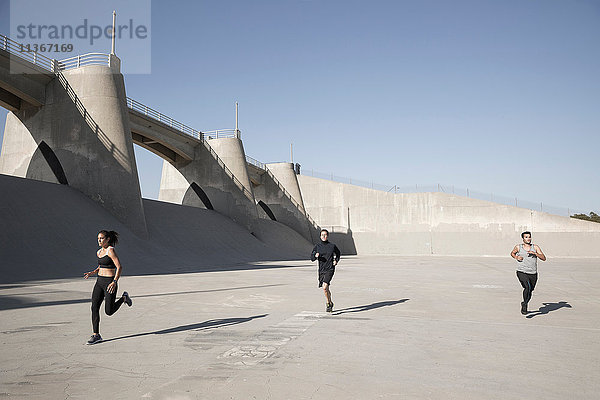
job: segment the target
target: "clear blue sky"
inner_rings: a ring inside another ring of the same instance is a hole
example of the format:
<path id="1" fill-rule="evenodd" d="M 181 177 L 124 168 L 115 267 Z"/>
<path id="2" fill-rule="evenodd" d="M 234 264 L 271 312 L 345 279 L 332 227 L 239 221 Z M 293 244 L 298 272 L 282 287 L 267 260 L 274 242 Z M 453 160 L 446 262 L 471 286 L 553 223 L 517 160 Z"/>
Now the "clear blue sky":
<path id="1" fill-rule="evenodd" d="M 589 212 L 600 208 L 600 2 L 579 0 L 427 1 L 272 0 L 268 1 L 151 1 L 151 74 L 125 75 L 127 95 L 199 130 L 234 128 L 234 101 L 240 102 L 240 122 L 246 154 L 264 162 L 289 161 L 290 143 L 294 144 L 294 160 L 306 168 L 365 181 L 403 186 L 442 183 Z M 157 198 L 162 160 L 141 149 L 137 160 L 144 197 Z M 9 33 L 6 16 L 2 16 L 2 33 Z M 108 53 L 108 41 L 96 50 Z M 1 111 L 0 124 L 4 126 L 5 111 Z"/>

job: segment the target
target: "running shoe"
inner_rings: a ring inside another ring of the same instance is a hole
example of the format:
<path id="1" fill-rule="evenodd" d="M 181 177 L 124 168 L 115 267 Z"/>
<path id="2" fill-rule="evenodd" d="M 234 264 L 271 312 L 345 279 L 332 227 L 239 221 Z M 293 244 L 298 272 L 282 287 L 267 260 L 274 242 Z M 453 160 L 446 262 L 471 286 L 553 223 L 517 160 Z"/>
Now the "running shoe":
<path id="1" fill-rule="evenodd" d="M 98 343 L 102 341 L 102 336 L 101 338 L 100 334 L 93 334 L 87 342 L 87 345 L 92 345 Z"/>
<path id="2" fill-rule="evenodd" d="M 129 296 L 127 291 L 124 291 L 122 296 L 125 303 L 130 307 L 132 306 L 132 301 L 130 297 Z"/>
<path id="3" fill-rule="evenodd" d="M 525 302 L 522 302 L 521 305 L 521 314 L 525 315 L 528 314 L 527 305 Z"/>
<path id="4" fill-rule="evenodd" d="M 334 304 L 332 303 L 328 303 L 327 305 L 326 312 L 332 312 L 333 310 L 333 308 Z"/>

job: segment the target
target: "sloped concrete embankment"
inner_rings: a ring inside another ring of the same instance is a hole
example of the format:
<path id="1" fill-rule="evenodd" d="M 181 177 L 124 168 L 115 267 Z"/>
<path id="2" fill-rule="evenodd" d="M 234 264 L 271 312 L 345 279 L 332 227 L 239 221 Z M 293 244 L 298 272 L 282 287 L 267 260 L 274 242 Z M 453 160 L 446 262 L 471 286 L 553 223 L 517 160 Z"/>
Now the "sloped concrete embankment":
<path id="1" fill-rule="evenodd" d="M 99 229 L 111 229 L 120 233 L 120 241 L 116 249 L 124 267 L 124 274 L 131 275 L 180 273 L 211 270 L 256 268 L 261 261 L 307 259 L 313 246 L 291 229 L 274 221 L 261 221 L 254 235 L 228 218 L 214 211 L 143 199 L 149 238 L 141 239 L 99 205 L 78 191 L 68 186 L 0 175 L 0 252 L 1 268 L 0 283 L 78 277 L 95 267 L 96 236 Z"/>

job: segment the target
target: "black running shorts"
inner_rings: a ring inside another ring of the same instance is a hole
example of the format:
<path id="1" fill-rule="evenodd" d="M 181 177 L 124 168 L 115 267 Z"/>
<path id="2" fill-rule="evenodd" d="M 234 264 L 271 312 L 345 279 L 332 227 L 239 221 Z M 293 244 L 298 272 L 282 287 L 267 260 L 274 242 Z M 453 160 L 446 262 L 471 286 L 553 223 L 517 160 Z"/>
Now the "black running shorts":
<path id="1" fill-rule="evenodd" d="M 322 287 L 323 283 L 331 284 L 330 283 L 334 275 L 334 271 L 335 270 L 332 269 L 319 273 L 319 287 Z"/>

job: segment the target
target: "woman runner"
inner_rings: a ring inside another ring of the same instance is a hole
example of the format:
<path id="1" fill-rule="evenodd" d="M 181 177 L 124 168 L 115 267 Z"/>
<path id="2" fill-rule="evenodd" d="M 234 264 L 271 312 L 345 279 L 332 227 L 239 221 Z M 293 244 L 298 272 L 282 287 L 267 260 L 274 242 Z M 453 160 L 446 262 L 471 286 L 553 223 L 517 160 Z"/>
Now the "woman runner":
<path id="1" fill-rule="evenodd" d="M 97 237 L 100 248 L 97 252 L 98 266 L 94 271 L 84 273 L 84 278 L 87 279 L 96 272 L 98 276 L 92 294 L 92 304 L 91 308 L 92 316 L 93 334 L 86 344 L 91 345 L 102 341 L 99 331 L 100 315 L 100 307 L 103 299 L 105 303 L 105 313 L 110 316 L 115 313 L 120 307 L 124 303 L 131 307 L 132 301 L 125 290 L 119 300 L 115 301 L 117 289 L 117 282 L 121 275 L 122 267 L 114 248 L 118 241 L 118 233 L 114 231 L 101 230 Z"/>

